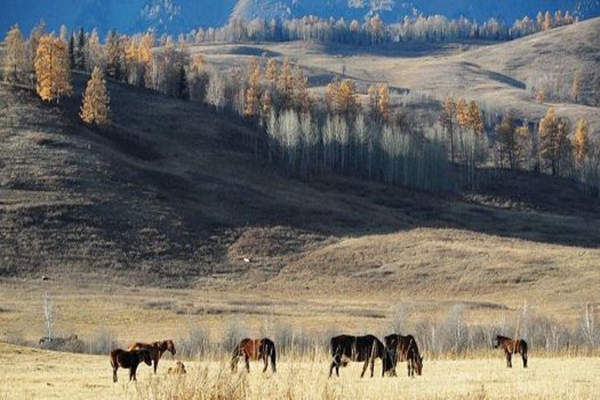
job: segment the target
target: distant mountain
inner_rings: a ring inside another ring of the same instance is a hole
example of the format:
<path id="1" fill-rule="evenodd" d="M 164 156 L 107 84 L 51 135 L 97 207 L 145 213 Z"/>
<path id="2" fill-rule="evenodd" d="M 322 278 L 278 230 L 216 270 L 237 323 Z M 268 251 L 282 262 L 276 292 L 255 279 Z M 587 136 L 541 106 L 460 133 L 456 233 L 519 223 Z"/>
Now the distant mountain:
<path id="1" fill-rule="evenodd" d="M 57 30 L 62 23 L 74 28 L 81 26 L 87 29 L 97 27 L 103 36 L 111 28 L 128 33 L 153 28 L 159 32 L 177 33 L 186 32 L 199 26 L 219 26 L 225 24 L 232 15 L 247 18 L 263 17 L 269 19 L 300 17 L 311 14 L 319 16 L 361 20 L 366 16 L 379 13 L 386 22 L 398 21 L 407 15 L 426 14 L 441 14 L 453 18 L 461 15 L 481 21 L 493 17 L 512 23 L 517 18 L 526 15 L 534 16 L 538 10 L 567 10 L 583 19 L 600 15 L 600 0 L 456 0 L 452 1 L 442 0 L 217 0 L 33 0 L 3 0 L 0 22 L 0 36 L 13 24 L 17 22 L 26 33 L 43 18 L 50 30 Z"/>

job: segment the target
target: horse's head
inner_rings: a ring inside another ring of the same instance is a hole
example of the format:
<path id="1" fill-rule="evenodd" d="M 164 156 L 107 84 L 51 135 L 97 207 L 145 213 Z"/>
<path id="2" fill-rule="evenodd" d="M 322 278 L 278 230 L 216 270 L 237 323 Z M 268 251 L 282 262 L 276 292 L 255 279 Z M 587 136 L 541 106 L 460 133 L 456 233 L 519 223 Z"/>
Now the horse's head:
<path id="1" fill-rule="evenodd" d="M 495 343 L 494 341 L 493 346 L 495 348 L 499 348 L 500 346 L 501 340 L 503 338 L 499 335 L 497 335 L 495 339 Z"/>
<path id="2" fill-rule="evenodd" d="M 167 340 L 166 343 L 166 347 L 168 351 L 170 351 L 173 356 L 176 354 L 176 351 L 173 340 Z"/>
<path id="3" fill-rule="evenodd" d="M 415 361 L 415 368 L 417 375 L 421 376 L 422 375 L 423 363 L 423 357 L 417 354 Z"/>
<path id="4" fill-rule="evenodd" d="M 150 351 L 146 350 L 140 350 L 138 354 L 138 355 L 143 362 L 150 366 L 152 365 L 152 357 Z"/>
<path id="5" fill-rule="evenodd" d="M 384 351 L 382 357 L 382 364 L 384 372 L 384 373 L 392 371 L 394 371 L 396 364 L 395 350 L 393 349 L 384 348 Z"/>

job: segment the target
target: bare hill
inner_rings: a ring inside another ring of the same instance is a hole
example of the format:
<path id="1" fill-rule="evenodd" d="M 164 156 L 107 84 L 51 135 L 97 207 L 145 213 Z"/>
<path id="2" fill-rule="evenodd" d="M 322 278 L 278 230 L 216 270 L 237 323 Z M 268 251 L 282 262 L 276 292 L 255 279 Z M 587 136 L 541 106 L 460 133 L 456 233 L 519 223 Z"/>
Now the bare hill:
<path id="1" fill-rule="evenodd" d="M 110 84 L 114 126 L 104 131 L 88 129 L 77 120 L 79 94 L 59 106 L 42 104 L 31 91 L 0 89 L 0 229 L 1 277 L 36 277 L 47 275 L 75 281 L 85 276 L 92 280 L 180 287 L 251 288 L 271 287 L 297 289 L 328 293 L 349 290 L 371 294 L 375 287 L 379 293 L 438 293 L 447 296 L 495 295 L 499 287 L 516 292 L 527 290 L 549 297 L 559 284 L 573 302 L 588 295 L 581 288 L 600 285 L 594 264 L 598 257 L 600 205 L 583 194 L 578 187 L 569 181 L 525 174 L 500 176 L 494 186 L 474 193 L 432 195 L 351 179 L 329 176 L 308 184 L 286 176 L 254 156 L 250 131 L 231 117 L 218 115 L 200 105 L 170 99 L 117 84 Z M 76 85 L 80 91 L 84 79 L 78 75 Z"/>

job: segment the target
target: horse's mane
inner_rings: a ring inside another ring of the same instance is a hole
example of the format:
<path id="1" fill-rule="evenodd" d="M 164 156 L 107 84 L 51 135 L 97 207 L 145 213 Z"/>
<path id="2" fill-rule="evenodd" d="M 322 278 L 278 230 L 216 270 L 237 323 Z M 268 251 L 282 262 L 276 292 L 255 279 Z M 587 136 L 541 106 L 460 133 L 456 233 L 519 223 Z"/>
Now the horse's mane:
<path id="1" fill-rule="evenodd" d="M 502 336 L 503 335 L 498 335 L 496 336 L 498 340 L 513 340 L 510 337 Z"/>

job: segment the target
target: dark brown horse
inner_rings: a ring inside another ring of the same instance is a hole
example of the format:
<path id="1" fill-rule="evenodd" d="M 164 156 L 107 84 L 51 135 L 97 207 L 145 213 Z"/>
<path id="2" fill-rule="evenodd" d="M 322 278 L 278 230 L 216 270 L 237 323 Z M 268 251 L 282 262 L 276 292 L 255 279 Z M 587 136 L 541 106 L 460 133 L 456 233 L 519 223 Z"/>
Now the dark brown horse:
<path id="1" fill-rule="evenodd" d="M 234 349 L 232 354 L 231 365 L 232 371 L 236 371 L 239 360 L 242 356 L 244 358 L 246 370 L 250 373 L 250 367 L 249 360 L 263 360 L 264 364 L 263 373 L 267 371 L 269 358 L 271 363 L 271 368 L 274 374 L 276 371 L 276 350 L 274 342 L 268 338 L 256 339 L 244 338 Z"/>
<path id="2" fill-rule="evenodd" d="M 337 377 L 339 374 L 339 366 L 345 367 L 350 361 L 355 362 L 364 362 L 361 378 L 363 377 L 370 362 L 370 366 L 371 378 L 374 374 L 374 363 L 376 358 L 382 359 L 382 376 L 392 368 L 391 359 L 382 342 L 376 337 L 372 335 L 361 336 L 341 335 L 330 338 L 330 345 L 331 352 L 333 359 L 330 367 L 329 376 L 330 378 L 335 367 Z"/>
<path id="3" fill-rule="evenodd" d="M 415 372 L 419 375 L 422 375 L 423 361 L 423 357 L 420 355 L 417 343 L 412 335 L 404 336 L 397 334 L 392 334 L 385 337 L 384 340 L 385 346 L 389 353 L 392 360 L 393 369 L 392 375 L 396 375 L 395 369 L 398 361 L 407 361 L 408 376 L 414 376 Z"/>
<path id="4" fill-rule="evenodd" d="M 505 336 L 497 335 L 496 338 L 496 342 L 493 348 L 500 348 L 504 350 L 507 362 L 507 367 L 512 369 L 512 354 L 521 354 L 523 362 L 523 367 L 527 369 L 527 357 L 528 347 L 526 341 L 521 339 L 519 340 L 515 340 Z"/>
<path id="5" fill-rule="evenodd" d="M 113 382 L 117 382 L 117 371 L 119 367 L 130 370 L 129 379 L 136 381 L 136 373 L 138 365 L 143 362 L 150 366 L 152 365 L 152 360 L 150 352 L 147 350 L 141 350 L 127 351 L 120 349 L 115 349 L 110 354 L 110 362 L 113 369 Z"/>
<path id="6" fill-rule="evenodd" d="M 174 344 L 172 340 L 165 340 L 151 343 L 147 343 L 137 342 L 131 344 L 128 348 L 129 351 L 138 350 L 147 350 L 150 352 L 152 360 L 154 364 L 154 372 L 156 375 L 157 367 L 158 363 L 163 354 L 168 350 L 173 356 L 176 354 L 176 350 Z"/>

